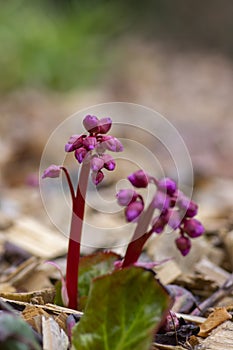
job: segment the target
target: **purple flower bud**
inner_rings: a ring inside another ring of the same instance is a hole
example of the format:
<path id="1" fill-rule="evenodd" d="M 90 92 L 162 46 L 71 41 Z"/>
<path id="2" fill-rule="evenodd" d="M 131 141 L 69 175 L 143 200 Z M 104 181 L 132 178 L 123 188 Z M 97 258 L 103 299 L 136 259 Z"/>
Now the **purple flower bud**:
<path id="1" fill-rule="evenodd" d="M 188 237 L 195 238 L 201 236 L 204 232 L 204 228 L 200 221 L 199 221 L 195 219 L 188 219 L 190 220 L 185 220 L 183 230 L 190 236 Z"/>
<path id="2" fill-rule="evenodd" d="M 102 157 L 104 161 L 104 166 L 107 170 L 112 171 L 114 170 L 116 165 L 115 161 L 112 156 L 108 154 L 104 154 Z"/>
<path id="3" fill-rule="evenodd" d="M 42 176 L 42 180 L 43 179 L 48 177 L 49 178 L 55 178 L 59 177 L 61 171 L 61 167 L 56 165 L 50 165 L 44 172 Z"/>
<path id="4" fill-rule="evenodd" d="M 112 136 L 108 135 L 104 136 L 103 135 L 101 142 L 105 149 L 107 149 L 113 152 L 119 152 L 123 151 L 123 146 L 120 141 L 116 138 Z"/>
<path id="5" fill-rule="evenodd" d="M 135 190 L 129 189 L 123 189 L 119 191 L 116 196 L 117 196 L 117 200 L 119 205 L 123 206 L 127 206 L 130 202 L 136 201 L 138 195 Z"/>
<path id="6" fill-rule="evenodd" d="M 94 172 L 98 172 L 99 170 L 103 168 L 104 164 L 104 160 L 102 158 L 94 156 L 94 158 L 93 156 L 90 163 L 91 167 L 91 168 Z"/>
<path id="7" fill-rule="evenodd" d="M 97 142 L 96 137 L 92 136 L 90 136 L 86 137 L 83 141 L 83 146 L 89 151 L 94 150 L 97 144 Z"/>
<path id="8" fill-rule="evenodd" d="M 100 170 L 96 173 L 97 172 L 92 172 L 91 177 L 92 175 L 92 182 L 95 184 L 93 185 L 97 185 L 104 179 L 104 175 L 102 171 Z"/>
<path id="9" fill-rule="evenodd" d="M 67 152 L 71 152 L 80 147 L 83 145 L 83 141 L 84 137 L 83 135 L 79 136 L 81 135 L 72 135 L 68 141 L 68 142 L 65 146 L 65 151 Z"/>
<path id="10" fill-rule="evenodd" d="M 185 195 L 181 193 L 178 198 L 177 205 L 182 209 L 186 211 L 185 216 L 188 217 L 195 217 L 193 216 L 197 215 L 198 210 L 198 206 L 195 202 L 188 199 Z"/>
<path id="11" fill-rule="evenodd" d="M 152 222 L 152 231 L 158 234 L 159 234 L 163 231 L 165 226 L 167 223 L 166 219 L 165 221 L 165 217 L 164 215 L 160 215 L 160 216 L 155 217 Z"/>
<path id="12" fill-rule="evenodd" d="M 95 133 L 99 132 L 99 119 L 95 116 L 88 115 L 84 118 L 83 123 L 83 124 L 86 130 L 91 133 Z"/>
<path id="13" fill-rule="evenodd" d="M 82 147 L 75 150 L 75 157 L 78 161 L 81 164 L 86 156 L 88 152 L 87 151 L 84 147 Z"/>
<path id="14" fill-rule="evenodd" d="M 98 132 L 102 134 L 106 134 L 110 129 L 112 125 L 112 121 L 111 118 L 107 117 L 105 118 L 101 118 L 99 121 L 99 125 L 98 123 L 99 129 L 99 131 Z"/>
<path id="15" fill-rule="evenodd" d="M 171 210 L 171 208 L 168 212 L 168 225 L 175 230 L 179 227 L 181 223 L 181 219 L 179 211 L 175 210 Z"/>
<path id="16" fill-rule="evenodd" d="M 189 252 L 191 248 L 191 242 L 189 238 L 184 236 L 181 236 L 175 240 L 176 245 L 178 249 L 184 257 L 185 256 L 189 253 Z"/>
<path id="17" fill-rule="evenodd" d="M 155 209 L 159 209 L 159 210 L 164 212 L 165 211 L 169 208 L 170 203 L 170 199 L 164 192 L 158 191 L 157 192 L 154 197 L 153 201 L 153 205 Z"/>
<path id="18" fill-rule="evenodd" d="M 169 178 L 164 178 L 158 181 L 158 188 L 160 191 L 164 191 L 168 193 L 171 197 L 174 194 L 177 188 L 175 181 L 174 181 Z"/>
<path id="19" fill-rule="evenodd" d="M 138 218 L 138 217 L 141 213 L 143 211 L 144 207 L 143 203 L 140 201 L 136 201 L 131 203 L 126 207 L 125 212 L 126 218 L 128 222 L 131 222 Z"/>
<path id="20" fill-rule="evenodd" d="M 135 172 L 128 176 L 128 180 L 130 181 L 132 185 L 138 188 L 145 188 L 147 187 L 149 182 L 148 176 L 143 170 L 139 170 Z"/>

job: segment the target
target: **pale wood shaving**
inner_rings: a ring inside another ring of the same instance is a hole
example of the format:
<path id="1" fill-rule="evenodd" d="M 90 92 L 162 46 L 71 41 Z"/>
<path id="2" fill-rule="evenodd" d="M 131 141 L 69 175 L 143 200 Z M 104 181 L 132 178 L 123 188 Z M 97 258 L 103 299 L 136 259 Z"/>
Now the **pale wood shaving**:
<path id="1" fill-rule="evenodd" d="M 212 262 L 208 259 L 207 258 L 203 258 L 202 260 L 198 262 L 195 266 L 195 270 L 200 273 L 207 277 L 207 278 L 212 280 L 216 282 L 218 286 L 220 286 L 230 277 L 230 273 L 229 273 Z"/>
<path id="2" fill-rule="evenodd" d="M 60 328 L 57 322 L 52 318 L 46 319 L 43 315 L 42 317 L 42 324 L 43 344 L 43 350 L 67 350 L 69 345 L 69 340 L 67 336 L 64 331 Z"/>
<path id="3" fill-rule="evenodd" d="M 174 260 L 171 260 L 165 263 L 160 266 L 154 268 L 157 274 L 157 276 L 161 282 L 161 283 L 165 284 L 169 284 L 175 281 L 175 279 L 179 277 L 182 273 L 182 271 L 178 265 Z"/>
<path id="4" fill-rule="evenodd" d="M 28 217 L 22 217 L 16 221 L 15 220 L 15 224 L 6 231 L 6 236 L 7 240 L 15 244 L 34 255 L 46 259 L 51 259 L 58 256 L 65 254 L 67 250 L 67 238 L 61 234 L 49 229 L 45 226 L 33 219 Z"/>

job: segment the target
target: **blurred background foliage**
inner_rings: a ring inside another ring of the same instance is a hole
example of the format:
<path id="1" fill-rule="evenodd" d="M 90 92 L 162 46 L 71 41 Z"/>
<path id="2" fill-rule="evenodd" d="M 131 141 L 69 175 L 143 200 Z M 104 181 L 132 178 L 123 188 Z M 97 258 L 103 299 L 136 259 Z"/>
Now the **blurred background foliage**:
<path id="1" fill-rule="evenodd" d="M 232 55 L 233 51 L 232 33 L 233 29 L 232 15 L 233 11 L 233 2 L 226 0 L 221 1 L 217 0 L 196 1 L 192 0 L 148 0 L 144 1 L 134 0 L 117 1 L 97 0 L 33 0 L 9 0 L 1 3 L 0 18 L 0 38 L 1 46 L 0 65 L 1 69 L 0 92 L 7 92 L 20 87 L 47 88 L 62 91 L 83 87 L 89 84 L 96 84 L 109 74 L 124 59 L 122 42 L 125 37 L 130 38 L 139 37 L 153 45 L 154 40 L 160 40 L 164 43 L 174 44 L 179 49 L 189 49 L 195 46 L 223 52 Z"/>

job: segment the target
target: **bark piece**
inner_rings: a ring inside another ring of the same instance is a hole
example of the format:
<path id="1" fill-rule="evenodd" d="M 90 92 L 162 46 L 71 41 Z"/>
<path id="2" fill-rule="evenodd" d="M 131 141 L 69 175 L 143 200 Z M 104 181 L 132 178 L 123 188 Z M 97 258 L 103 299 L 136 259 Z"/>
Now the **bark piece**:
<path id="1" fill-rule="evenodd" d="M 200 329 L 200 333 L 199 331 L 198 336 L 205 337 L 203 338 L 207 337 L 212 330 L 227 320 L 231 319 L 233 317 L 227 312 L 226 308 L 222 308 L 224 307 L 220 308 L 216 308 L 208 317 L 205 322 L 201 324 Z"/>

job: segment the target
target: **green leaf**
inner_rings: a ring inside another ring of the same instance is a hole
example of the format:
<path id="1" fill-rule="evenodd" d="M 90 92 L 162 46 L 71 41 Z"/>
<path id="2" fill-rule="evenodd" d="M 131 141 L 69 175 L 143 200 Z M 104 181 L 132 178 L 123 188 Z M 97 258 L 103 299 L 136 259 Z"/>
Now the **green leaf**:
<path id="1" fill-rule="evenodd" d="M 40 350 L 41 348 L 36 341 L 32 330 L 28 324 L 24 321 L 18 317 L 12 315 L 4 311 L 0 316 L 0 349 L 9 350 Z"/>
<path id="2" fill-rule="evenodd" d="M 99 276 L 104 275 L 113 271 L 114 267 L 114 262 L 120 258 L 120 256 L 110 251 L 106 252 L 101 251 L 87 256 L 85 256 L 80 259 L 79 270 L 79 309 L 80 311 L 84 310 L 89 292 L 90 286 L 93 279 Z"/>
<path id="3" fill-rule="evenodd" d="M 169 306 L 170 300 L 165 290 L 154 277 L 153 272 L 137 267 L 130 267 L 124 269 L 115 271 L 111 274 L 102 276 L 95 279 L 92 283 L 84 315 L 78 324 L 74 327 L 73 336 L 73 344 L 76 350 L 139 350 L 146 350 L 150 347 L 154 331 L 157 328 Z"/>

